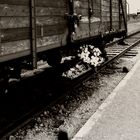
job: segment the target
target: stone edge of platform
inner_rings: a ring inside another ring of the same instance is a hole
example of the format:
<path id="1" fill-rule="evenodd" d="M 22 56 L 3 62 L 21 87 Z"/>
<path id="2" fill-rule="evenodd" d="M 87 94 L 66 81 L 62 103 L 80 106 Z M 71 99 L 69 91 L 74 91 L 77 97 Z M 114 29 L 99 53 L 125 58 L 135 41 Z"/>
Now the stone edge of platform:
<path id="1" fill-rule="evenodd" d="M 72 140 L 83 140 L 83 137 L 89 134 L 87 133 L 90 132 L 90 131 L 96 123 L 101 117 L 107 106 L 109 106 L 111 102 L 112 102 L 116 95 L 119 90 L 125 86 L 127 82 L 131 77 L 133 75 L 137 68 L 140 64 L 140 54 L 138 54 L 138 56 L 136 58 L 137 60 L 134 66 L 133 67 L 129 72 L 122 80 L 112 92 L 102 104 L 101 104 L 97 110 L 89 119 L 77 133 L 73 138 Z"/>

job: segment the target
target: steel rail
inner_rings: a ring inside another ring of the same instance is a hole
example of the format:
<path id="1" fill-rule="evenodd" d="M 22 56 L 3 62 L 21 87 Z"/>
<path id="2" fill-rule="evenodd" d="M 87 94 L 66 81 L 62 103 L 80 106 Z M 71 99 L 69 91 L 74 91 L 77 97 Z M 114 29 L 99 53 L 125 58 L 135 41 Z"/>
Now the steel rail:
<path id="1" fill-rule="evenodd" d="M 112 45 L 120 42 L 123 41 L 123 40 L 135 35 L 139 33 L 140 33 L 140 31 L 136 31 L 136 32 L 131 33 L 126 36 L 125 38 L 121 38 L 112 42 L 107 44 L 106 47 L 108 47 Z"/>
<path id="2" fill-rule="evenodd" d="M 136 41 L 132 44 L 132 45 L 125 49 L 120 53 L 109 60 L 104 63 L 101 67 L 99 67 L 97 71 L 98 71 L 98 72 L 104 68 L 109 64 L 117 59 L 118 59 L 122 56 L 127 52 L 139 44 L 140 44 L 140 39 Z"/>
<path id="3" fill-rule="evenodd" d="M 113 57 L 104 63 L 95 70 L 91 68 L 92 69 L 90 69 L 85 73 L 73 80 L 75 84 L 76 83 L 78 84 L 74 87 L 77 87 L 82 84 L 78 81 L 84 81 L 84 82 L 88 81 L 91 77 L 89 76 L 98 74 L 101 70 L 102 70 L 109 64 L 110 64 L 121 57 L 127 52 L 136 46 L 140 43 L 140 39 L 138 39 L 138 40 L 133 43 L 133 44 L 122 51 L 120 52 L 122 53 L 117 54 Z M 108 44 L 107 45 L 108 47 L 113 45 L 114 44 L 119 42 L 123 40 L 125 40 L 122 38 L 120 39 L 115 41 Z M 139 33 L 140 33 L 140 31 L 138 31 L 129 35 L 125 38 L 126 39 Z"/>

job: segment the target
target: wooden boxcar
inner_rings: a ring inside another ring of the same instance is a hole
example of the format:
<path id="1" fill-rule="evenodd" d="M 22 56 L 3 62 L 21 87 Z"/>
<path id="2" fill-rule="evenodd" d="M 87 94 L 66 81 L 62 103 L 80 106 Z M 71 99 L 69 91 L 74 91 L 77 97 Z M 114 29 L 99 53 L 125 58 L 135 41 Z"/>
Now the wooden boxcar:
<path id="1" fill-rule="evenodd" d="M 30 65 L 34 68 L 38 67 L 37 66 L 37 61 L 41 59 L 47 59 L 50 65 L 54 65 L 60 62 L 61 58 L 59 51 L 61 47 L 61 51 L 66 48 L 65 52 L 73 47 L 78 46 L 82 44 L 92 44 L 96 46 L 100 45 L 104 42 L 108 42 L 115 37 L 120 37 L 125 36 L 127 32 L 126 13 L 126 0 L 51 0 L 53 1 L 47 0 L 0 0 L 0 74 L 4 80 L 7 76 L 10 68 L 15 70 L 16 75 L 20 74 L 21 67 L 25 66 Z"/>

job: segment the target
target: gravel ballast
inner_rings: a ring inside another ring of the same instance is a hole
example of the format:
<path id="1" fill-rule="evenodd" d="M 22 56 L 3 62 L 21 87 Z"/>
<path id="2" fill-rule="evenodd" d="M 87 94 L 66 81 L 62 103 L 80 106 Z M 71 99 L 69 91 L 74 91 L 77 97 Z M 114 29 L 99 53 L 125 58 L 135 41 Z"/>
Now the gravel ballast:
<path id="1" fill-rule="evenodd" d="M 82 83 L 81 86 L 71 91 L 69 95 L 66 95 L 64 102 L 63 102 L 52 107 L 49 108 L 51 109 L 46 110 L 36 118 L 29 124 L 23 128 L 18 131 L 17 133 L 12 135 L 9 139 L 26 140 L 56 140 L 59 131 L 62 130 L 66 131 L 68 134 L 68 138 L 72 138 L 77 132 L 97 109 L 113 90 L 125 76 L 127 73 L 123 71 L 124 67 L 126 67 L 129 71 L 132 67 L 135 64 L 136 60 L 135 58 L 131 59 L 126 57 L 127 58 L 122 58 L 118 60 L 114 64 L 110 65 L 100 73 L 96 76 L 92 76 L 89 80 Z"/>

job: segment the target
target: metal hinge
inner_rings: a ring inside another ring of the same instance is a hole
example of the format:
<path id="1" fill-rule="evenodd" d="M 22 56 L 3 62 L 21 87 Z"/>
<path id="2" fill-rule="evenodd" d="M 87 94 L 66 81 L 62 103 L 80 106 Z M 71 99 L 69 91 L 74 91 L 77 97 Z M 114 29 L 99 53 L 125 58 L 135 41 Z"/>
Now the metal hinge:
<path id="1" fill-rule="evenodd" d="M 75 12 L 73 15 L 71 15 L 67 13 L 65 15 L 65 19 L 67 19 L 69 26 L 69 27 L 71 30 L 71 32 L 75 32 L 75 27 L 77 26 L 78 28 L 79 24 L 80 19 L 81 21 L 82 16 L 81 15 L 77 15 Z"/>

